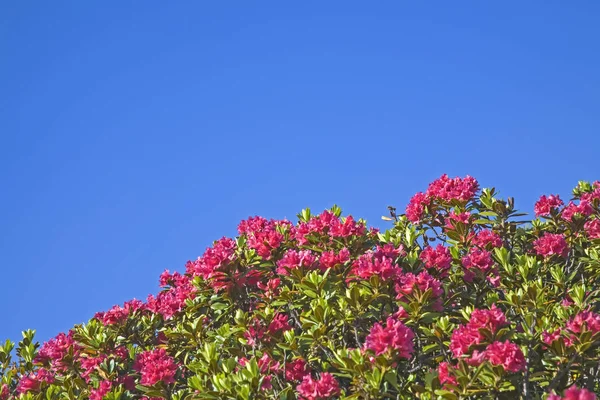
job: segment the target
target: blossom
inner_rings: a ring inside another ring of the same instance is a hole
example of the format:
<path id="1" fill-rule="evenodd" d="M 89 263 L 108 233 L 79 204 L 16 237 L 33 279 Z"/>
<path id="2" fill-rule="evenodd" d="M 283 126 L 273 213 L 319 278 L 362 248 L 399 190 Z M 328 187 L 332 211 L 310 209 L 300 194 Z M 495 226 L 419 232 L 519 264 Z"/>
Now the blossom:
<path id="1" fill-rule="evenodd" d="M 327 236 L 330 238 L 339 237 L 360 236 L 366 234 L 366 227 L 364 223 L 359 221 L 355 221 L 353 217 L 349 216 L 343 221 L 331 211 L 327 210 L 319 215 L 312 217 L 309 221 L 299 223 L 295 230 L 295 237 L 301 245 L 307 243 L 312 235 L 323 236 Z"/>
<path id="2" fill-rule="evenodd" d="M 285 379 L 288 381 L 298 381 L 302 380 L 305 375 L 309 372 L 308 366 L 305 360 L 301 358 L 298 358 L 293 361 L 285 365 Z"/>
<path id="3" fill-rule="evenodd" d="M 556 394 L 551 394 L 546 400 L 596 400 L 596 395 L 592 392 L 591 392 L 586 389 L 581 389 L 575 386 L 571 386 L 571 387 L 564 391 L 564 398 Z"/>
<path id="4" fill-rule="evenodd" d="M 477 246 L 485 249 L 486 247 L 489 251 L 489 247 L 495 248 L 496 247 L 502 247 L 502 240 L 498 234 L 490 230 L 484 229 L 477 233 L 473 240 L 473 244 Z"/>
<path id="5" fill-rule="evenodd" d="M 425 293 L 426 291 L 431 290 L 431 297 L 434 301 L 434 309 L 441 312 L 441 299 L 438 298 L 443 294 L 443 290 L 441 287 L 441 282 L 433 277 L 427 272 L 423 271 L 417 275 L 410 273 L 404 274 L 399 277 L 395 287 L 397 294 L 397 299 L 403 299 L 407 296 L 412 296 L 416 289 L 421 294 Z"/>
<path id="6" fill-rule="evenodd" d="M 414 349 L 413 341 L 414 333 L 400 321 L 388 317 L 385 328 L 380 323 L 375 323 L 365 341 L 365 348 L 373 351 L 377 356 L 388 352 L 396 353 L 398 357 L 408 359 L 410 358 Z"/>
<path id="7" fill-rule="evenodd" d="M 319 380 L 314 380 L 310 374 L 304 376 L 301 383 L 296 387 L 300 399 L 307 400 L 322 400 L 331 398 L 332 396 L 336 396 L 340 394 L 339 382 L 329 373 L 322 373 Z"/>
<path id="8" fill-rule="evenodd" d="M 68 354 L 71 349 L 78 350 L 79 348 L 75 343 L 73 339 L 73 332 L 69 330 L 68 334 L 60 333 L 54 338 L 44 343 L 41 347 L 35 359 L 37 362 L 46 363 L 48 362 L 54 368 L 60 370 L 66 369 L 67 365 L 63 362 L 63 358 Z"/>
<path id="9" fill-rule="evenodd" d="M 138 355 L 132 368 L 141 374 L 141 384 L 147 386 L 151 386 L 159 382 L 170 384 L 175 381 L 174 377 L 178 369 L 178 367 L 173 358 L 167 354 L 165 348 L 157 348 L 157 349 L 146 351 Z"/>
<path id="10" fill-rule="evenodd" d="M 553 255 L 559 255 L 565 257 L 569 250 L 565 239 L 562 234 L 554 234 L 546 232 L 545 231 L 544 235 L 533 242 L 534 248 L 537 254 L 546 257 Z"/>
<path id="11" fill-rule="evenodd" d="M 599 239 L 600 237 L 600 220 L 598 219 L 592 219 L 594 220 L 587 221 L 584 226 L 585 231 L 588 237 L 592 239 Z"/>
<path id="12" fill-rule="evenodd" d="M 483 342 L 485 337 L 480 330 L 485 329 L 494 334 L 501 328 L 508 324 L 504 313 L 494 305 L 489 309 L 475 309 L 471 314 L 469 322 L 465 325 L 461 326 L 452 333 L 449 347 L 454 356 L 457 357 L 468 355 L 472 347 Z M 476 357 L 477 361 L 480 359 Z"/>
<path id="13" fill-rule="evenodd" d="M 551 213 L 551 211 L 556 209 L 564 204 L 558 195 L 551 195 L 547 196 L 543 194 L 539 199 L 534 206 L 534 210 L 536 217 L 543 216 L 549 216 Z"/>
<path id="14" fill-rule="evenodd" d="M 324 251 L 319 258 L 319 266 L 323 272 L 329 268 L 333 268 L 338 265 L 344 264 L 346 262 L 350 259 L 350 253 L 348 249 L 344 247 L 344 248 L 337 253 L 332 250 L 328 251 Z"/>
<path id="15" fill-rule="evenodd" d="M 372 275 L 377 275 L 383 279 L 395 279 L 401 271 L 399 267 L 395 264 L 391 258 L 387 257 L 381 252 L 375 252 L 369 251 L 359 257 L 353 264 L 353 268 L 352 270 L 354 275 L 363 279 L 369 279 Z"/>
<path id="16" fill-rule="evenodd" d="M 99 388 L 90 390 L 90 395 L 89 399 L 92 400 L 102 400 L 106 394 L 110 391 L 112 387 L 112 383 L 110 381 L 104 380 L 99 383 Z"/>
<path id="17" fill-rule="evenodd" d="M 435 247 L 429 246 L 424 249 L 421 253 L 419 257 L 424 263 L 427 268 L 440 270 L 444 271 L 450 268 L 452 260 L 451 252 L 444 245 L 439 244 Z"/>
<path id="18" fill-rule="evenodd" d="M 445 362 L 441 362 L 438 367 L 438 377 L 440 384 L 445 385 L 443 384 L 448 383 L 453 385 L 457 385 L 457 382 L 455 377 L 451 375 L 450 376 L 449 363 Z"/>
<path id="19" fill-rule="evenodd" d="M 505 371 L 512 372 L 517 372 L 525 369 L 526 363 L 524 356 L 520 348 L 516 344 L 512 343 L 508 341 L 502 342 L 496 341 L 488 346 L 485 351 L 485 356 L 492 365 L 501 365 Z"/>
<path id="20" fill-rule="evenodd" d="M 289 275 L 288 270 L 303 268 L 310 270 L 317 268 L 316 257 L 310 250 L 300 250 L 290 249 L 283 255 L 282 259 L 277 262 L 277 273 L 281 275 Z"/>
<path id="21" fill-rule="evenodd" d="M 221 270 L 235 259 L 236 243 L 233 239 L 224 237 L 214 242 L 212 247 L 207 248 L 202 256 L 195 261 L 189 261 L 186 265 L 186 272 L 191 275 L 198 275 L 206 279 L 212 278 L 216 272 Z"/>
<path id="22" fill-rule="evenodd" d="M 277 314 L 273 319 L 269 325 L 267 329 L 269 334 L 273 335 L 279 332 L 285 331 L 291 329 L 291 327 L 288 322 L 288 317 L 284 314 Z"/>
<path id="23" fill-rule="evenodd" d="M 421 219 L 425 210 L 425 207 L 430 203 L 431 199 L 425 194 L 421 192 L 417 192 L 410 200 L 406 208 L 405 212 L 408 220 L 414 223 L 418 223 Z"/>
<path id="24" fill-rule="evenodd" d="M 455 177 L 457 178 L 449 178 L 446 173 L 439 178 L 431 183 L 430 184 L 426 192 L 428 196 L 437 198 L 447 202 L 454 200 L 465 201 L 465 202 L 471 200 L 475 195 L 479 187 L 477 180 L 467 175 L 465 178 Z"/>
<path id="25" fill-rule="evenodd" d="M 492 269 L 493 265 L 493 261 L 490 252 L 476 248 L 472 248 L 467 255 L 462 258 L 462 262 L 463 266 L 467 269 L 474 269 L 479 270 L 485 273 Z"/>
<path id="26" fill-rule="evenodd" d="M 281 281 L 278 277 L 273 279 L 269 279 L 266 284 L 261 283 L 263 282 L 258 282 L 257 285 L 258 288 L 264 291 L 263 295 L 268 298 L 272 298 L 278 295 L 279 293 L 279 289 L 278 289 L 281 283 Z"/>
<path id="27" fill-rule="evenodd" d="M 600 315 L 590 311 L 583 311 L 579 313 L 568 322 L 567 321 L 566 327 L 570 332 L 578 334 L 585 330 L 589 331 L 593 334 L 600 332 Z"/>
<path id="28" fill-rule="evenodd" d="M 453 211 L 451 211 L 448 215 L 446 219 L 446 228 L 451 229 L 455 229 L 457 223 L 466 225 L 470 223 L 471 215 L 469 212 L 458 213 L 458 214 Z"/>
<path id="29" fill-rule="evenodd" d="M 590 215 L 595 211 L 589 201 L 581 200 L 579 204 L 575 204 L 571 202 L 562 210 L 561 216 L 564 220 L 568 221 L 572 221 L 574 215 L 578 214 L 585 217 Z"/>
<path id="30" fill-rule="evenodd" d="M 16 389 L 19 394 L 22 394 L 30 392 L 38 392 L 41 388 L 42 383 L 54 383 L 54 378 L 53 374 L 49 371 L 43 368 L 38 370 L 27 375 L 21 377 L 19 381 Z"/>

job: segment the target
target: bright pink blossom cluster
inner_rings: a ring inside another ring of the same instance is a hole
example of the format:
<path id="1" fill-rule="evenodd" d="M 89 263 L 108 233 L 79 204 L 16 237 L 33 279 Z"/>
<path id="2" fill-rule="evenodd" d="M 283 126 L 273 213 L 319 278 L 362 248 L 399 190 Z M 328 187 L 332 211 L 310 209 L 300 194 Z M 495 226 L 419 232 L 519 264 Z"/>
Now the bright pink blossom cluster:
<path id="1" fill-rule="evenodd" d="M 365 341 L 365 348 L 372 351 L 377 355 L 381 355 L 389 352 L 391 354 L 401 358 L 409 359 L 414 351 L 414 343 L 413 345 L 414 333 L 409 328 L 400 321 L 391 317 L 387 319 L 385 328 L 379 323 L 375 323 Z"/>
<path id="2" fill-rule="evenodd" d="M 395 262 L 396 258 L 401 254 L 405 254 L 405 253 L 402 247 L 396 248 L 391 244 L 387 244 L 382 247 L 378 246 L 375 251 L 368 251 L 356 259 L 353 265 L 352 274 L 362 279 L 368 279 L 372 276 L 376 275 L 385 280 L 395 280 L 401 272 L 400 268 Z"/>
<path id="3" fill-rule="evenodd" d="M 417 297 L 420 301 L 422 295 L 429 290 L 432 292 L 429 299 L 433 299 L 433 309 L 436 311 L 442 311 L 442 304 L 441 297 L 443 294 L 443 290 L 441 286 L 441 282 L 433 277 L 427 271 L 423 271 L 417 275 L 410 273 L 400 275 L 395 286 L 398 300 L 406 300 L 407 297 Z"/>
<path id="4" fill-rule="evenodd" d="M 424 263 L 426 267 L 430 270 L 437 270 L 442 272 L 442 275 L 445 275 L 446 271 L 451 267 L 452 257 L 449 249 L 439 243 L 438 245 L 434 247 L 430 246 L 426 247 L 421 253 L 419 257 Z"/>
<path id="5" fill-rule="evenodd" d="M 549 216 L 553 210 L 556 210 L 564 204 L 558 195 L 553 195 L 545 196 L 547 195 L 542 195 L 539 200 L 535 203 L 534 208 L 535 215 L 538 217 L 541 216 Z"/>
<path id="6" fill-rule="evenodd" d="M 564 391 L 564 397 L 557 394 L 551 394 L 546 400 L 596 400 L 597 398 L 595 394 L 591 392 L 586 389 L 575 387 L 577 386 L 572 386 Z"/>
<path id="7" fill-rule="evenodd" d="M 467 202 L 473 199 L 479 188 L 478 182 L 473 178 L 469 176 L 462 178 L 458 177 L 454 178 L 450 178 L 445 174 L 430 184 L 425 193 L 419 192 L 412 197 L 406 208 L 406 215 L 409 221 L 414 222 L 420 221 L 426 208 L 432 206 L 434 201 L 439 201 L 448 203 L 454 200 L 463 202 Z"/>
<path id="8" fill-rule="evenodd" d="M 339 238 L 364 235 L 366 231 L 365 224 L 355 221 L 353 217 L 349 216 L 343 221 L 330 211 L 325 211 L 319 215 L 312 217 L 309 221 L 299 223 L 295 230 L 295 236 L 299 244 L 307 244 L 311 236 L 321 236 L 326 235 L 332 238 L 338 237 Z"/>
<path id="9" fill-rule="evenodd" d="M 157 349 L 146 351 L 138 355 L 134 364 L 133 368 L 141 374 L 141 378 L 140 382 L 142 385 L 151 386 L 159 382 L 170 384 L 174 382 L 178 367 L 174 359 L 166 353 L 165 348 L 157 348 Z"/>
<path id="10" fill-rule="evenodd" d="M 477 309 L 472 312 L 469 322 L 455 330 L 451 336 L 450 349 L 456 358 L 463 358 L 469 365 L 478 365 L 487 360 L 494 365 L 501 365 L 507 372 L 517 372 L 521 370 L 525 367 L 525 361 L 524 356 L 520 348 L 515 344 L 508 341 L 494 341 L 491 343 L 487 342 L 483 329 L 487 331 L 489 335 L 495 336 L 499 329 L 508 324 L 504 313 L 494 305 L 489 310 L 481 309 Z"/>
<path id="11" fill-rule="evenodd" d="M 302 382 L 297 387 L 297 391 L 301 399 L 306 400 L 322 400 L 329 399 L 340 394 L 340 390 L 339 383 L 332 374 L 326 372 L 320 374 L 320 379 L 316 380 L 309 374 L 303 377 Z"/>
<path id="12" fill-rule="evenodd" d="M 554 255 L 565 257 L 568 253 L 569 249 L 564 235 L 560 234 L 556 234 L 545 232 L 544 235 L 533 242 L 534 248 L 537 254 L 542 256 L 547 257 Z"/>
<path id="13" fill-rule="evenodd" d="M 485 229 L 478 232 L 472 241 L 473 244 L 483 249 L 498 248 L 503 246 L 502 240 L 498 234 L 488 229 Z"/>
<path id="14" fill-rule="evenodd" d="M 49 384 L 54 382 L 54 375 L 46 369 L 42 368 L 37 370 L 37 371 L 21 377 L 17 387 L 17 392 L 21 394 L 32 392 L 39 392 L 42 386 L 42 384 L 47 383 Z"/>

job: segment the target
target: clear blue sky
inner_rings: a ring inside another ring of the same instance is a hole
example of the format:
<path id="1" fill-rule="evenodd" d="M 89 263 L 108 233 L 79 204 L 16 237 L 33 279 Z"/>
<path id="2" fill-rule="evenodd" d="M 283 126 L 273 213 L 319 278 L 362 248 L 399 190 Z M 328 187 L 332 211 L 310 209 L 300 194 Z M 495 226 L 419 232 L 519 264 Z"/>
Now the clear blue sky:
<path id="1" fill-rule="evenodd" d="M 514 195 L 520 208 L 529 211 L 538 195 L 554 191 L 566 196 L 579 179 L 599 179 L 600 121 L 600 1 L 427 2 L 277 1 L 179 1 L 175 2 L 5 1 L 0 5 L 0 272 L 0 338 L 19 338 L 21 329 L 35 328 L 44 340 L 119 302 L 157 292 L 158 275 L 166 268 L 182 271 L 186 260 L 198 257 L 215 238 L 234 234 L 238 221 L 251 215 L 290 219 L 305 206 L 319 211 L 337 202 L 345 211 L 379 226 L 389 203 L 403 209 L 410 196 L 443 173 L 476 176 L 483 186 L 495 186 L 505 195 Z"/>

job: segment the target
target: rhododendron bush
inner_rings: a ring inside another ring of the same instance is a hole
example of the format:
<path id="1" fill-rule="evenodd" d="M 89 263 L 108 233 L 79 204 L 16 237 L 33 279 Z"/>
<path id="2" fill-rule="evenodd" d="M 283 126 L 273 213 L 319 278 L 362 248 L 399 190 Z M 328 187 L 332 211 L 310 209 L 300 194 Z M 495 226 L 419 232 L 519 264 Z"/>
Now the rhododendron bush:
<path id="1" fill-rule="evenodd" d="M 302 210 L 297 223 L 253 217 L 239 223 L 239 237 L 219 239 L 196 260 L 188 262 L 182 272 L 164 272 L 159 279 L 162 290 L 144 301 L 132 300 L 102 313 L 41 345 L 34 340 L 34 331 L 24 331 L 22 341 L 0 345 L 0 399 L 309 399 L 595 399 L 600 389 L 600 254 L 600 183 L 580 182 L 567 204 L 557 195 L 543 195 L 534 206 L 536 219 L 522 222 L 511 197 L 503 201 L 493 189 L 481 189 L 474 178 L 450 178 L 444 175 L 412 198 L 402 216 L 390 207 L 390 229 L 384 232 L 368 228 L 364 221 L 342 216 L 337 206 L 318 215 Z"/>

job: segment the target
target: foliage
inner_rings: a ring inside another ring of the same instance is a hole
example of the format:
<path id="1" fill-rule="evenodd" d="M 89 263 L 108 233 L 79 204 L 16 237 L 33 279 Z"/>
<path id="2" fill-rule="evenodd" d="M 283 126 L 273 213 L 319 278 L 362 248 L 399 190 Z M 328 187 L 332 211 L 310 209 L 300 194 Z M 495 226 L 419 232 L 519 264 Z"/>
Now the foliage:
<path id="1" fill-rule="evenodd" d="M 344 218 L 337 206 L 316 216 L 304 209 L 297 224 L 254 217 L 240 223 L 237 239 L 221 238 L 198 259 L 187 263 L 185 273 L 163 273 L 160 278 L 161 292 L 145 301 L 133 300 L 101 314 L 40 346 L 31 331 L 24 332 L 22 341 L 0 346 L 1 399 L 293 399 L 482 399 L 593 399 L 600 390 L 600 317 L 598 308 L 600 268 L 600 183 L 580 182 L 566 207 L 558 196 L 542 196 L 535 206 L 537 219 L 529 222 L 514 220 L 524 215 L 515 211 L 513 199 L 501 200 L 493 188 L 480 190 L 473 177 L 451 179 L 444 175 L 412 198 L 403 216 L 390 207 L 392 228 L 382 233 L 349 216 Z"/>

